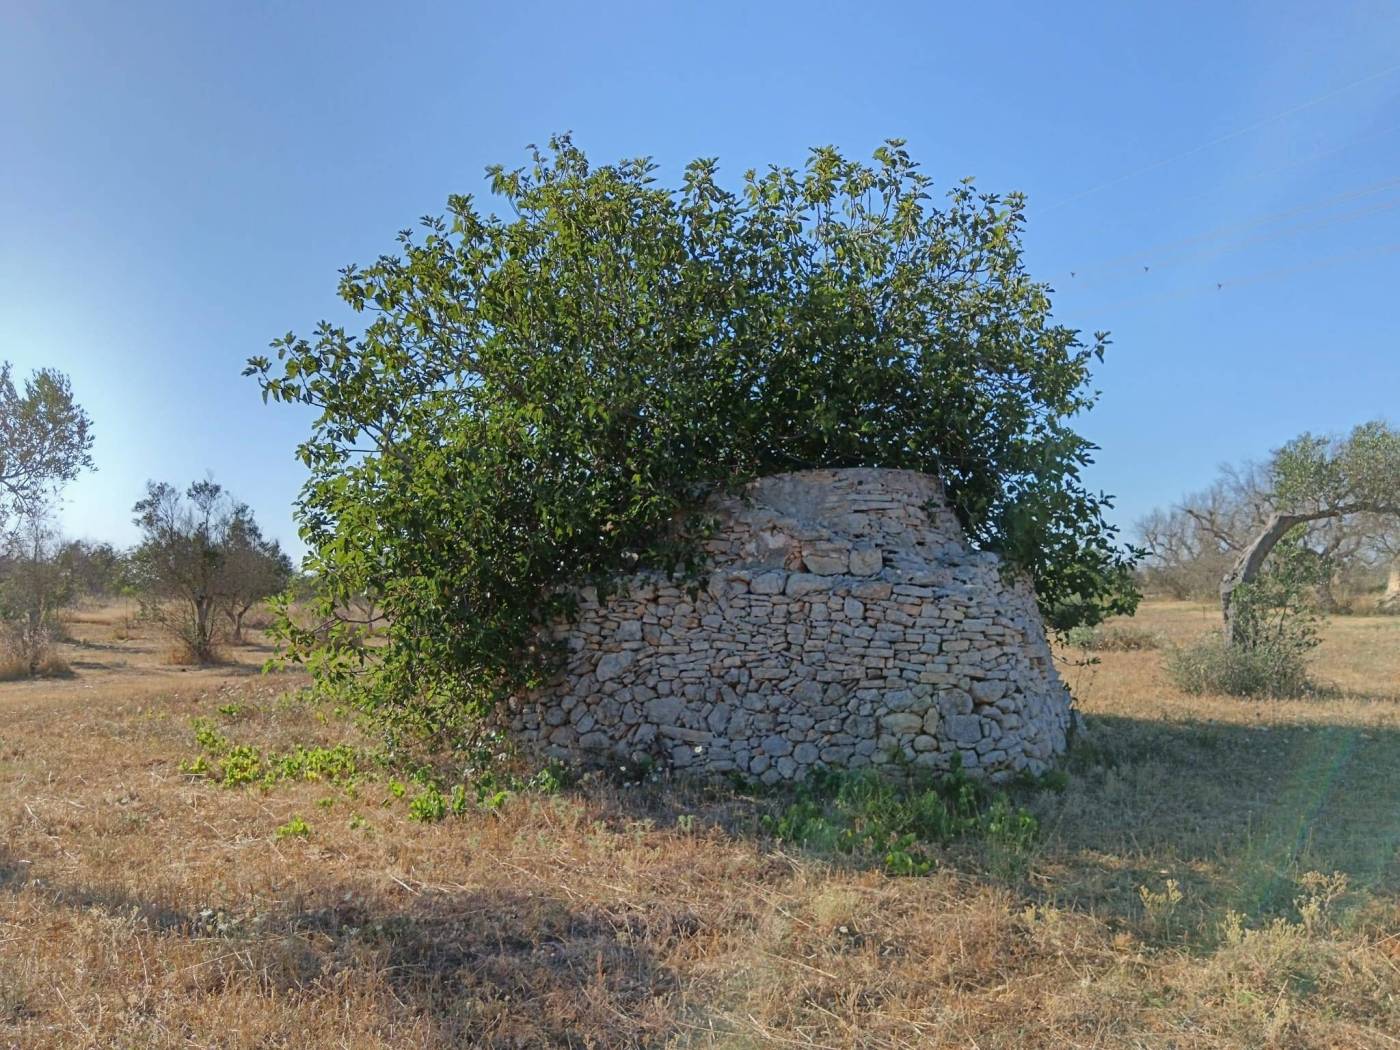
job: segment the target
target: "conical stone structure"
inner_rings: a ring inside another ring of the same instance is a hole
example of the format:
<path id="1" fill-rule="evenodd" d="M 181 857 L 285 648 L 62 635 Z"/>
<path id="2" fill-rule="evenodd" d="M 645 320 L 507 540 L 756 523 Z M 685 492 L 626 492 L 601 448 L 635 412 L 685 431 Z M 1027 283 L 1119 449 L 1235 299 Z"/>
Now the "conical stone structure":
<path id="1" fill-rule="evenodd" d="M 817 767 L 897 767 L 907 763 L 947 771 L 959 755 L 965 769 L 996 779 L 1043 770 L 1065 748 L 1071 697 L 1055 669 L 1033 594 L 1026 583 L 1006 580 L 996 555 L 971 551 L 936 479 L 916 472 L 875 469 L 809 470 L 759 479 L 737 497 L 712 501 L 718 527 L 707 546 L 711 561 L 708 585 L 693 595 L 662 576 L 637 575 L 605 602 L 586 590 L 577 622 L 558 627 L 568 652 L 565 668 L 549 685 L 522 699 L 510 717 L 516 737 L 535 752 L 592 764 L 648 758 L 702 776 L 735 772 L 770 783 L 802 777 Z"/>

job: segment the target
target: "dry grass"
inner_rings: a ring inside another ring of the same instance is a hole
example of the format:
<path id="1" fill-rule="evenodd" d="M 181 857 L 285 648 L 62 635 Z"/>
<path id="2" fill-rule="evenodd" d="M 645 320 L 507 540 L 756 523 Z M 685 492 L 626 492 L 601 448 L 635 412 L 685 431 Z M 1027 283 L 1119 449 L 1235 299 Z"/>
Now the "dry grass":
<path id="1" fill-rule="evenodd" d="M 1159 652 L 1104 652 L 1094 667 L 1066 667 L 1090 722 L 1065 790 L 1029 796 L 1044 832 L 1024 875 L 994 877 L 973 847 L 948 851 L 937 875 L 900 880 L 784 847 L 756 831 L 759 802 L 691 789 L 585 787 L 554 795 L 518 795 L 497 811 L 417 825 L 382 776 L 349 793 L 318 782 L 226 790 L 177 771 L 194 752 L 190 719 L 211 717 L 228 737 L 274 751 L 305 743 L 363 742 L 335 711 L 279 700 L 292 680 L 254 676 L 265 650 L 236 650 L 229 665 L 188 671 L 163 666 L 157 638 L 112 639 L 117 611 L 74 622 L 75 645 L 63 647 L 76 678 L 0 686 L 0 1046 L 26 1047 L 929 1047 L 1384 1047 L 1400 1041 L 1400 620 L 1347 618 L 1330 627 L 1318 670 L 1336 691 L 1325 700 L 1252 702 L 1180 695 L 1165 680 Z M 1203 608 L 1167 603 L 1146 608 L 1140 619 L 1168 639 L 1184 640 L 1214 625 Z M 279 839 L 275 830 L 300 815 L 311 834 Z"/>
<path id="2" fill-rule="evenodd" d="M 12 682 L 35 678 L 58 678 L 67 677 L 72 674 L 72 670 L 64 657 L 53 647 L 42 653 L 37 662 L 36 666 L 31 669 L 29 658 L 21 652 L 6 646 L 0 646 L 0 682 Z"/>

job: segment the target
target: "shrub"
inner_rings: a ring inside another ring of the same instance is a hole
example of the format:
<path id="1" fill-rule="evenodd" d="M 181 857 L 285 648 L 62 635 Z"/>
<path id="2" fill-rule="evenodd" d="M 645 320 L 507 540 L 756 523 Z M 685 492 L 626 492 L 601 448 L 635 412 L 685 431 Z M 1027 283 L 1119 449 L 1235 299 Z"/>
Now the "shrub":
<path id="1" fill-rule="evenodd" d="M 28 678 L 59 678 L 72 676 L 73 672 L 69 664 L 60 656 L 48 650 L 37 653 L 20 649 L 6 649 L 0 646 L 0 681 L 16 681 Z"/>
<path id="2" fill-rule="evenodd" d="M 405 725 L 451 739 L 473 727 L 463 716 L 540 679 L 555 654 L 537 643 L 540 624 L 571 612 L 573 585 L 607 582 L 632 566 L 701 575 L 702 495 L 760 475 L 809 467 L 890 466 L 938 475 L 972 541 L 1028 573 L 1043 604 L 1070 625 L 1131 609 L 1135 596 L 1101 496 L 1079 481 L 1094 447 L 1069 426 L 1095 399 L 1089 373 L 1108 343 L 1052 321 L 1049 288 L 1026 275 L 1021 254 L 1024 198 L 981 193 L 964 181 L 934 205 L 928 180 L 896 140 L 878 149 L 872 166 L 848 160 L 831 147 L 814 150 L 805 169 L 750 173 L 738 194 L 720 186 L 712 159 L 691 163 L 679 188 L 661 188 L 647 159 L 594 167 L 565 136 L 527 170 L 493 169 L 493 189 L 509 204 L 509 219 L 481 213 L 469 197 L 451 197 L 448 216 L 401 234 L 399 253 L 344 271 L 339 292 L 352 309 L 373 315 L 360 334 L 323 322 L 310 340 L 289 334 L 247 365 L 268 400 L 311 406 L 318 415 L 298 454 L 310 472 L 297 512 L 320 584 L 312 627 L 283 616 L 276 629 L 291 659 L 306 662 L 318 681 Z M 383 613 L 382 645 L 365 646 L 345 610 L 365 596 Z"/>
<path id="3" fill-rule="evenodd" d="M 6 537 L 0 556 L 0 661 L 4 666 L 0 670 L 7 679 L 70 674 L 67 664 L 53 653 L 55 644 L 68 638 L 67 626 L 62 622 L 61 611 L 72 604 L 76 594 L 70 574 L 58 555 L 57 537 L 46 505 L 29 508 L 16 530 Z M 0 373 L 0 388 L 5 377 Z"/>
<path id="4" fill-rule="evenodd" d="M 301 816 L 294 816 L 288 821 L 276 828 L 276 838 L 280 840 L 290 838 L 308 838 L 312 830 L 310 826 Z"/>
<path id="5" fill-rule="evenodd" d="M 1267 639 L 1248 647 L 1228 644 L 1222 636 L 1210 635 L 1191 645 L 1171 650 L 1166 659 L 1166 669 L 1179 687 L 1191 694 L 1218 693 L 1234 696 L 1284 698 L 1304 695 L 1312 689 L 1308 676 L 1308 649 L 1284 639 Z"/>
<path id="6" fill-rule="evenodd" d="M 449 800 L 434 786 L 430 786 L 409 802 L 409 816 L 411 820 L 423 823 L 432 823 L 442 819 L 448 814 Z"/>
<path id="7" fill-rule="evenodd" d="M 1120 624 L 1109 626 L 1077 626 L 1066 633 L 1066 643 L 1088 651 L 1143 651 L 1160 649 L 1162 642 L 1161 635 L 1140 626 L 1129 624 Z"/>

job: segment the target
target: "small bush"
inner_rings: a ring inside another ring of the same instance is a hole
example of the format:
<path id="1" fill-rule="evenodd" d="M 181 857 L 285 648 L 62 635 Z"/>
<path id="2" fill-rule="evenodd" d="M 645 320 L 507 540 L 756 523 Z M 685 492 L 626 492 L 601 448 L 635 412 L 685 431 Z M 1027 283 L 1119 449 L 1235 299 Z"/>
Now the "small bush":
<path id="1" fill-rule="evenodd" d="M 180 667 L 194 667 L 222 665 L 228 662 L 227 656 L 221 647 L 211 642 L 202 649 L 184 638 L 173 637 L 162 655 L 162 662 L 169 666 Z"/>
<path id="2" fill-rule="evenodd" d="M 1307 650 L 1283 640 L 1263 640 L 1250 647 L 1229 645 L 1222 637 L 1208 636 L 1191 645 L 1175 649 L 1168 654 L 1165 666 L 1170 676 L 1181 689 L 1192 694 L 1219 693 L 1233 696 L 1283 698 L 1305 696 L 1312 688 L 1307 672 Z"/>
<path id="3" fill-rule="evenodd" d="M 20 652 L 2 652 L 0 656 L 0 681 L 17 681 L 30 678 L 47 678 L 68 677 L 74 674 L 66 661 L 54 653 L 46 652 L 34 660 Z"/>
<path id="4" fill-rule="evenodd" d="M 193 722 L 195 741 L 203 753 L 191 761 L 181 761 L 179 768 L 183 773 L 209 777 L 226 787 L 255 784 L 269 787 L 280 781 L 322 781 L 338 786 L 351 786 L 364 772 L 365 756 L 349 745 L 321 746 L 297 746 L 284 753 L 264 752 L 250 745 L 235 745 L 208 718 L 196 718 Z"/>
<path id="5" fill-rule="evenodd" d="M 296 837 L 301 838 L 309 837 L 311 830 L 310 826 L 301 816 L 293 816 L 290 820 L 276 829 L 276 836 L 279 840 Z"/>
<path id="6" fill-rule="evenodd" d="M 1088 651 L 1147 651 L 1161 648 L 1163 638 L 1157 633 L 1136 625 L 1120 624 L 1121 625 L 1092 627 L 1080 625 L 1066 632 L 1066 641 L 1069 645 Z"/>
<path id="7" fill-rule="evenodd" d="M 411 820 L 422 823 L 432 823 L 443 819 L 448 813 L 449 801 L 436 787 L 429 787 L 411 800 L 409 806 L 409 816 Z"/>

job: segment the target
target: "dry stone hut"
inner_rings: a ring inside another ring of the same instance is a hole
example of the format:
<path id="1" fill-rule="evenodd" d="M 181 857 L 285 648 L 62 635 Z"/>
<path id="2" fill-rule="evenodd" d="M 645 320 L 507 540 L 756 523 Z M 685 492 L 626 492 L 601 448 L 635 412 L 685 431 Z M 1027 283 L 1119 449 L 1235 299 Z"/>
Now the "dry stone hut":
<path id="1" fill-rule="evenodd" d="M 592 762 L 650 758 L 703 776 L 733 771 L 771 783 L 801 777 L 817 767 L 878 767 L 908 762 L 945 771 L 959 754 L 964 767 L 998 780 L 1022 770 L 1041 771 L 1065 748 L 1071 699 L 1055 668 L 1030 586 L 1004 580 L 996 555 L 971 551 L 936 479 L 906 470 L 844 469 L 807 471 L 759 479 L 737 497 L 714 501 L 718 529 L 707 545 L 712 564 L 707 586 L 694 596 L 662 576 L 637 575 L 605 602 L 586 590 L 577 622 L 558 627 L 569 650 L 564 670 L 548 686 L 525 698 L 512 714 L 513 729 L 529 747 L 557 757 Z"/>

